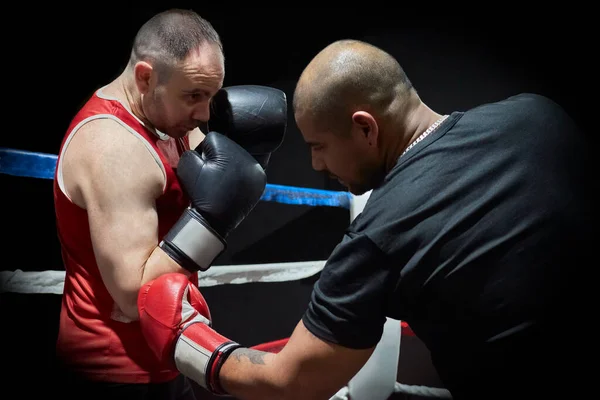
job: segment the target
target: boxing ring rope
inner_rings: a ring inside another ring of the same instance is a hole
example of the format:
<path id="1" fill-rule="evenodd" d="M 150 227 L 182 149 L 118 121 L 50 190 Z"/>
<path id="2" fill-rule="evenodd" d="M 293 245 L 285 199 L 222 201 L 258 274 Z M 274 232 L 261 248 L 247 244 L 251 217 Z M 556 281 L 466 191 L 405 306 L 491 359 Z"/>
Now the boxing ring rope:
<path id="1" fill-rule="evenodd" d="M 325 265 L 325 259 L 316 261 L 231 265 L 220 265 L 203 272 L 199 279 L 199 286 L 203 287 L 227 284 L 239 284 L 259 282 L 279 282 L 299 280 L 318 274 Z M 281 185 L 267 184 L 265 191 L 261 197 L 261 201 L 295 205 L 338 207 L 349 209 L 351 222 L 362 211 L 368 196 L 355 196 L 347 192 L 305 188 Z M 18 269 L 13 271 L 0 271 L 0 293 L 9 292 L 27 294 L 53 294 L 62 295 L 65 272 L 60 270 L 34 271 L 23 271 Z M 0 148 L 0 174 L 29 178 L 46 179 L 53 179 L 58 156 L 52 154 L 31 152 L 17 149 Z M 395 381 L 393 392 L 424 397 L 451 399 L 450 393 L 445 389 L 414 385 L 406 385 Z M 349 389 L 347 385 L 335 395 L 331 400 L 349 400 Z M 285 339 L 260 345 L 267 350 L 273 351 L 284 345 Z M 406 323 L 402 322 L 398 328 L 399 335 L 413 334 Z M 399 339 L 397 344 L 399 352 Z"/>

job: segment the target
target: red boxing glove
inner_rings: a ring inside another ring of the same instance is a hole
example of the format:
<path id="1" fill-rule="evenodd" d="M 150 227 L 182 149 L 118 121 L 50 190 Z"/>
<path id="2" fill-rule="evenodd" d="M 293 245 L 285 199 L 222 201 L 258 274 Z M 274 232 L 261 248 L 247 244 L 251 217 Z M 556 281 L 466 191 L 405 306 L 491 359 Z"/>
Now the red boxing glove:
<path id="1" fill-rule="evenodd" d="M 173 367 L 211 392 L 217 394 L 226 394 L 218 382 L 220 368 L 232 351 L 242 346 L 219 334 L 211 328 L 210 312 L 207 303 L 198 289 L 184 274 L 172 273 L 163 275 L 143 286 L 138 294 L 138 305 L 141 329 L 151 349 L 160 360 L 171 360 Z"/>

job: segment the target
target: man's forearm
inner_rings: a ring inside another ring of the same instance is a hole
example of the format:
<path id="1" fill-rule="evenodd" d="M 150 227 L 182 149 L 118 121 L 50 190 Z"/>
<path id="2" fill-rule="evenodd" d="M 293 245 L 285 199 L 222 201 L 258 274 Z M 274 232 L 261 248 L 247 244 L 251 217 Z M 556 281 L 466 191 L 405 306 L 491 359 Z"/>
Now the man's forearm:
<path id="1" fill-rule="evenodd" d="M 143 268 L 141 284 L 142 285 L 164 274 L 171 273 L 181 273 L 187 276 L 191 276 L 191 272 L 183 268 L 164 252 L 160 247 L 156 247 L 150 255 Z"/>
<path id="2" fill-rule="evenodd" d="M 277 356 L 276 354 L 245 348 L 239 348 L 232 353 L 222 367 L 219 376 L 220 383 L 227 393 L 235 397 L 243 400 L 264 399 L 287 399 L 292 388 L 286 382 L 286 371 L 282 371 L 277 365 Z"/>

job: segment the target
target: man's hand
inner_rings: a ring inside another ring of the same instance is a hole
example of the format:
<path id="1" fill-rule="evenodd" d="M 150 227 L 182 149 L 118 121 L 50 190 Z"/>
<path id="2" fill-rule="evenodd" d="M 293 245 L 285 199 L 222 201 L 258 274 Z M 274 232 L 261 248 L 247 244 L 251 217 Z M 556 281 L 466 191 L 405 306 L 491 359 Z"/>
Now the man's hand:
<path id="1" fill-rule="evenodd" d="M 150 347 L 159 360 L 172 360 L 172 366 L 211 392 L 224 395 L 218 379 L 220 368 L 231 352 L 241 346 L 216 332 L 211 327 L 210 313 L 207 303 L 198 289 L 183 274 L 174 273 L 163 275 L 143 286 L 139 293 L 138 302 L 141 329 Z"/>

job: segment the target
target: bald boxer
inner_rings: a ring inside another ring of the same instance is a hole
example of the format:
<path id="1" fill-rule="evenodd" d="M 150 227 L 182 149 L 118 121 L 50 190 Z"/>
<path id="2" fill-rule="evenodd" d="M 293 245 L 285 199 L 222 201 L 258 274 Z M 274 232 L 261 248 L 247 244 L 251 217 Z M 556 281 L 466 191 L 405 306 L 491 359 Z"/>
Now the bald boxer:
<path id="1" fill-rule="evenodd" d="M 584 371 L 577 335 L 567 327 L 585 322 L 584 304 L 574 292 L 576 273 L 584 267 L 592 234 L 589 203 L 583 179 L 586 173 L 586 142 L 574 122 L 557 103 L 539 94 L 524 93 L 462 111 L 438 112 L 425 104 L 395 58 L 380 48 L 357 40 L 341 40 L 328 45 L 312 59 L 299 78 L 293 99 L 296 122 L 312 154 L 312 168 L 338 178 L 354 195 L 372 191 L 362 213 L 356 217 L 327 261 L 315 286 L 306 311 L 283 349 L 277 354 L 263 353 L 213 331 L 206 309 L 194 305 L 202 294 L 178 273 L 162 276 L 142 287 L 138 299 L 141 327 L 147 341 L 161 362 L 168 362 L 208 390 L 240 399 L 328 399 L 346 384 L 368 360 L 381 337 L 386 317 L 406 321 L 430 350 L 433 363 L 454 399 L 505 399 L 538 398 L 575 392 L 580 387 L 575 378 Z"/>
<path id="2" fill-rule="evenodd" d="M 66 274 L 61 308 L 57 346 L 58 359 L 66 374 L 58 383 L 60 396 L 111 399 L 194 399 L 194 393 L 186 379 L 166 362 L 157 362 L 142 335 L 138 319 L 137 296 L 141 286 L 165 273 L 179 273 L 195 285 L 198 281 L 197 271 L 207 270 L 226 248 L 228 236 L 253 209 L 265 189 L 269 156 L 282 142 L 286 128 L 287 104 L 285 93 L 277 89 L 263 86 L 242 85 L 223 88 L 224 54 L 219 36 L 210 23 L 192 11 L 173 9 L 155 15 L 140 28 L 133 42 L 130 60 L 119 77 L 95 91 L 72 120 L 61 144 L 54 184 L 54 193 L 57 227 Z M 208 125 L 210 130 L 201 131 L 198 125 Z"/>

